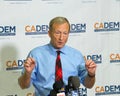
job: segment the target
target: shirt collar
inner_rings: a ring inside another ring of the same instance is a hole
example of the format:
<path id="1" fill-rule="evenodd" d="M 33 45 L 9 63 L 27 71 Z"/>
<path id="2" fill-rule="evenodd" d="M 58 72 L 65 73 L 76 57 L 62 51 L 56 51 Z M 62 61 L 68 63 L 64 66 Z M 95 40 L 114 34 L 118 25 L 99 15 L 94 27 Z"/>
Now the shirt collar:
<path id="1" fill-rule="evenodd" d="M 53 51 L 55 52 L 59 49 L 56 49 L 52 46 L 53 45 L 49 43 L 48 45 L 52 52 Z M 58 50 L 62 51 L 61 52 L 61 53 L 66 54 L 66 50 L 65 52 L 66 48 L 66 44 L 65 46 Z"/>

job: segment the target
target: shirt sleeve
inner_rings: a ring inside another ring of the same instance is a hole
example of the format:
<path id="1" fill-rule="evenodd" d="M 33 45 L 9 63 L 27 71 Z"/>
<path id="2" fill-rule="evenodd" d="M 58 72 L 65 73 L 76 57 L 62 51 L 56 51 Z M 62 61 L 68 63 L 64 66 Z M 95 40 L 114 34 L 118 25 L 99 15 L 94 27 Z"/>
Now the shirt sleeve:
<path id="1" fill-rule="evenodd" d="M 80 60 L 80 64 L 78 66 L 78 75 L 80 79 L 80 81 L 83 85 L 84 83 L 85 78 L 87 75 L 87 71 L 85 67 L 85 61 L 82 55 L 81 54 Z"/>

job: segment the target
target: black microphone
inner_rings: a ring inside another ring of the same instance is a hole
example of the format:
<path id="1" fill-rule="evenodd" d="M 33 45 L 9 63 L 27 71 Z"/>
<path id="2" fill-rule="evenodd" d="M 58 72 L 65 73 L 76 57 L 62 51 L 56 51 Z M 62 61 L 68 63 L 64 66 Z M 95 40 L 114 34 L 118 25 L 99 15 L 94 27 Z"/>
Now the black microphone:
<path id="1" fill-rule="evenodd" d="M 73 90 L 77 90 L 80 86 L 80 81 L 78 76 L 70 76 L 68 79 L 68 87 L 72 88 Z"/>
<path id="2" fill-rule="evenodd" d="M 51 90 L 50 93 L 51 94 L 47 96 L 56 96 L 57 94 L 57 92 L 55 90 Z"/>
<path id="3" fill-rule="evenodd" d="M 78 91 L 80 90 L 78 90 L 80 86 L 80 81 L 78 76 L 70 76 L 68 79 L 67 93 L 67 96 L 79 96 L 79 92 Z"/>
<path id="4" fill-rule="evenodd" d="M 63 81 L 56 81 L 53 85 L 53 89 L 58 93 L 63 90 L 64 91 L 63 87 L 64 89 L 64 85 Z"/>
<path id="5" fill-rule="evenodd" d="M 56 81 L 53 85 L 53 90 L 50 91 L 50 96 L 65 96 L 65 90 L 63 81 Z"/>

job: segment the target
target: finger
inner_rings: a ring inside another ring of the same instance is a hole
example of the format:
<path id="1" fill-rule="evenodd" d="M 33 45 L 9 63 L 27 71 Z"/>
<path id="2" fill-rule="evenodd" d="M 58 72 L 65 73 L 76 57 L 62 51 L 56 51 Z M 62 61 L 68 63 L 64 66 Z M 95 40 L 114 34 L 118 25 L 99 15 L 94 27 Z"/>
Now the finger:
<path id="1" fill-rule="evenodd" d="M 96 66 L 96 64 L 93 64 L 87 67 L 91 68 L 95 68 Z"/>
<path id="2" fill-rule="evenodd" d="M 27 58 L 27 62 L 30 64 L 34 64 L 35 62 L 35 61 L 32 57 L 28 57 L 30 58 Z"/>
<path id="3" fill-rule="evenodd" d="M 96 67 L 96 65 L 94 61 L 91 60 L 87 61 L 87 62 L 86 66 L 90 68 L 92 68 Z"/>
<path id="4" fill-rule="evenodd" d="M 94 62 L 92 61 L 94 60 L 90 59 L 86 61 L 88 62 L 86 63 L 89 63 Z"/>
<path id="5" fill-rule="evenodd" d="M 35 63 L 35 59 L 31 57 L 30 60 L 32 63 Z"/>
<path id="6" fill-rule="evenodd" d="M 24 63 L 24 67 L 30 67 L 30 64 L 28 63 Z"/>
<path id="7" fill-rule="evenodd" d="M 86 66 L 90 66 L 91 61 L 92 62 L 91 58 L 90 60 L 86 60 Z"/>
<path id="8" fill-rule="evenodd" d="M 25 60 L 24 67 L 30 67 L 31 66 L 31 62 L 32 62 L 30 58 L 28 58 Z"/>

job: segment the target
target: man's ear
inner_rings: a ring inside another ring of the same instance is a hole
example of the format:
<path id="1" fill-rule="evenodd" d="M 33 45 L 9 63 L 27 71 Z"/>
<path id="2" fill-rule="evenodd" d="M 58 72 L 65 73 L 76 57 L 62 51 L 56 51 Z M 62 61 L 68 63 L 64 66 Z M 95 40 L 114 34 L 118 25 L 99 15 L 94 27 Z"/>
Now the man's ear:
<path id="1" fill-rule="evenodd" d="M 51 37 L 50 35 L 50 31 L 48 31 L 48 36 Z"/>

